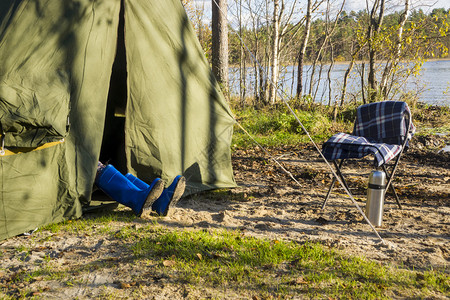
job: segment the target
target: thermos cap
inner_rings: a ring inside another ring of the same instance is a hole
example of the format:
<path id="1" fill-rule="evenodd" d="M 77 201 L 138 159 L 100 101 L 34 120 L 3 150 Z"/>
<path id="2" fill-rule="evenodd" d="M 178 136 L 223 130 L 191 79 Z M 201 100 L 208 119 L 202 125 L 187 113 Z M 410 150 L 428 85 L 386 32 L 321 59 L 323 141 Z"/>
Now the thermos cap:
<path id="1" fill-rule="evenodd" d="M 374 185 L 384 186 L 386 182 L 386 176 L 384 172 L 382 171 L 372 171 L 370 175 L 369 176 L 369 184 Z"/>

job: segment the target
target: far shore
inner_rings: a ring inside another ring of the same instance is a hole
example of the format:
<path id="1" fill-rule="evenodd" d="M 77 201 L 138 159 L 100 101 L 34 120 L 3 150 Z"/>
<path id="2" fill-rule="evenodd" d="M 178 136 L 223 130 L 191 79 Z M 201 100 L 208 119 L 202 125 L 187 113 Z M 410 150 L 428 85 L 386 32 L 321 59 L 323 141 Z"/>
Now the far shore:
<path id="1" fill-rule="evenodd" d="M 450 59 L 450 57 L 445 57 L 447 58 L 437 58 L 425 59 L 424 62 L 444 61 L 449 61 Z M 334 64 L 348 64 L 352 61 L 335 61 Z M 369 63 L 369 61 L 367 60 L 359 60 L 355 61 L 355 64 Z M 402 63 L 413 62 L 410 60 L 406 60 L 401 62 L 404 62 Z M 377 63 L 384 63 L 387 61 L 377 61 Z M 311 63 L 307 63 L 309 64 L 304 64 L 307 65 L 311 65 Z M 330 64 L 330 62 L 325 63 L 328 64 Z"/>
<path id="2" fill-rule="evenodd" d="M 435 58 L 425 59 L 424 62 L 446 61 L 450 61 L 450 57 L 446 57 L 444 58 Z M 335 61 L 334 64 L 337 65 L 341 65 L 348 64 L 352 61 Z M 370 61 L 366 60 L 358 60 L 353 63 L 357 64 L 367 63 Z M 239 68 L 239 64 L 230 64 L 229 67 L 232 68 Z M 287 64 L 289 65 L 282 65 L 285 67 L 297 67 L 297 64 L 293 65 L 291 64 Z M 309 62 L 304 64 L 304 66 L 308 66 L 313 65 L 311 64 L 313 63 Z M 246 68 L 251 68 L 252 64 L 248 64 Z M 387 61 L 377 61 L 377 63 L 384 63 Z M 330 62 L 325 62 L 324 65 L 330 64 Z M 412 61 L 402 61 L 403 63 L 410 62 Z"/>

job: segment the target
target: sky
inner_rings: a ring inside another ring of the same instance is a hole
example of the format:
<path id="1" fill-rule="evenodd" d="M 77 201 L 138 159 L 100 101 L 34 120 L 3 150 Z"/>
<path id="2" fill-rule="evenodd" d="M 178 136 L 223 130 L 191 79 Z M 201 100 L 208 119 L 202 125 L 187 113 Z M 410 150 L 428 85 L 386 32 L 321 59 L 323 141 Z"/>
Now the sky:
<path id="1" fill-rule="evenodd" d="M 430 11 L 434 8 L 443 8 L 450 9 L 450 0 L 412 0 L 412 5 L 411 3 L 412 8 L 422 8 L 426 13 L 429 9 Z M 365 9 L 366 1 L 362 0 L 346 0 L 345 10 L 349 12 L 353 10 L 358 11 Z M 211 11 L 211 6 L 212 0 L 194 0 L 195 3 L 204 5 L 206 11 Z M 402 4 L 405 0 L 387 0 L 387 2 L 396 2 Z M 229 5 L 235 1 L 233 0 L 228 0 Z M 306 2 L 305 0 L 301 0 L 298 2 Z"/>
<path id="2" fill-rule="evenodd" d="M 425 13 L 429 13 L 435 8 L 441 8 L 450 9 L 450 0 L 411 0 L 410 9 L 422 9 Z M 348 12 L 353 11 L 358 11 L 366 9 L 366 0 L 346 0 L 344 10 Z M 193 0 L 197 7 L 204 7 L 205 14 L 203 19 L 205 23 L 210 23 L 211 9 L 212 0 Z M 236 0 L 227 0 L 228 6 L 228 22 L 232 27 L 238 23 L 234 10 Z M 404 0 L 386 0 L 386 8 L 387 12 L 391 12 L 396 9 L 399 10 L 403 8 Z M 297 0 L 297 5 L 298 9 L 306 6 L 306 0 Z M 339 3 L 342 3 L 342 0 L 332 0 L 331 2 L 336 3 L 335 9 L 337 9 Z M 246 23 L 245 19 L 249 19 L 244 10 L 243 12 L 243 22 Z M 263 3 L 264 0 L 252 0 L 252 3 Z M 288 3 L 292 3 L 294 0 L 284 0 Z M 369 4 L 375 0 L 369 0 Z"/>
<path id="3" fill-rule="evenodd" d="M 414 8 L 421 8 L 426 12 L 429 8 L 431 12 L 432 8 L 444 8 L 449 9 L 450 7 L 450 0 L 412 0 L 411 3 L 411 7 Z M 362 10 L 366 8 L 366 1 L 360 0 L 347 0 L 346 3 L 347 3 L 345 9 L 347 11 L 358 11 Z M 398 0 L 396 1 L 389 1 L 391 2 L 396 2 L 401 5 L 404 3 L 404 0 Z"/>

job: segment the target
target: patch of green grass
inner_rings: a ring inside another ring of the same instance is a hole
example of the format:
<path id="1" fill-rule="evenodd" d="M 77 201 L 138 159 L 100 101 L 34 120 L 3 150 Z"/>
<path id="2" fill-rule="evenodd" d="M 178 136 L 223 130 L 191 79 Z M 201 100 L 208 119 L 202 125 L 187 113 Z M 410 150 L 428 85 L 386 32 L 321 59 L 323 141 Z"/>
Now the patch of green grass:
<path id="1" fill-rule="evenodd" d="M 247 132 L 262 146 L 293 145 L 309 141 L 308 137 L 294 115 L 289 111 L 284 108 L 267 108 L 258 110 L 251 108 L 237 109 L 235 112 L 238 121 Z M 318 108 L 306 111 L 295 109 L 295 114 L 308 132 L 314 140 L 322 140 L 332 135 L 335 131 L 344 127 L 348 127 L 347 121 L 342 121 L 339 123 L 332 122 L 328 112 Z M 253 140 L 236 124 L 233 139 L 233 145 L 240 147 L 246 147 L 254 144 Z"/>
<path id="2" fill-rule="evenodd" d="M 430 135 L 441 134 L 446 135 L 450 135 L 450 126 L 446 125 L 448 126 L 430 127 L 419 127 L 416 134 L 419 135 L 425 135 L 423 136 Z"/>
<path id="3" fill-rule="evenodd" d="M 233 110 L 239 123 L 252 137 L 251 138 L 243 131 L 239 125 L 236 125 L 233 137 L 233 143 L 234 147 L 246 148 L 255 145 L 253 138 L 260 144 L 265 147 L 284 145 L 294 145 L 309 142 L 309 139 L 294 116 L 285 106 L 280 104 L 276 106 L 257 109 L 250 107 L 242 108 L 235 106 Z M 333 107 L 312 103 L 309 106 L 304 103 L 294 103 L 290 104 L 297 109 L 294 109 L 295 113 L 314 141 L 321 142 L 338 132 L 352 132 L 353 127 L 353 123 L 356 117 L 356 108 L 363 103 L 349 103 L 339 108 L 336 114 L 336 120 L 333 121 L 334 112 Z M 420 103 L 410 103 L 411 110 L 413 115 L 413 121 L 417 128 L 417 135 L 442 134 L 450 134 L 450 107 L 428 105 Z"/>
<path id="4" fill-rule="evenodd" d="M 62 231 L 72 232 L 76 232 L 80 233 L 82 232 L 91 231 L 93 226 L 106 225 L 115 222 L 131 222 L 137 218 L 130 210 L 130 213 L 118 214 L 120 213 L 111 213 L 97 214 L 87 215 L 80 219 L 69 220 L 58 223 L 50 224 L 39 228 L 39 231 L 49 231 L 55 233 Z M 101 226 L 103 233 L 109 231 L 109 227 Z"/>
<path id="5" fill-rule="evenodd" d="M 30 250 L 31 249 L 27 246 L 23 245 L 19 245 L 14 249 L 18 252 L 29 252 Z"/>
<path id="6" fill-rule="evenodd" d="M 88 222 L 85 220 L 82 221 L 78 220 L 68 220 L 63 222 L 51 224 L 44 226 L 39 229 L 41 231 L 49 231 L 53 233 L 56 233 L 61 231 L 76 232 L 83 231 L 90 227 L 89 226 Z"/>
<path id="7" fill-rule="evenodd" d="M 197 289 L 207 288 L 221 290 L 231 290 L 251 296 L 256 294 L 262 298 L 288 298 L 299 296 L 314 298 L 362 299 L 388 299 L 393 296 L 402 298 L 415 297 L 422 298 L 438 296 L 444 297 L 450 293 L 449 275 L 438 270 L 414 271 L 400 267 L 395 268 L 359 257 L 348 257 L 335 250 L 330 250 L 317 243 L 302 243 L 262 239 L 245 236 L 239 231 L 221 230 L 172 231 L 153 223 L 129 224 L 123 223 L 118 230 L 110 228 L 108 221 L 110 216 L 96 218 L 80 219 L 75 222 L 85 223 L 74 226 L 69 222 L 61 226 L 61 231 L 68 229 L 71 233 L 73 228 L 82 228 L 87 233 L 94 234 L 88 225 L 101 219 L 105 223 L 97 224 L 96 231 L 98 227 L 105 227 L 104 231 L 109 235 L 108 239 L 115 242 L 115 250 L 120 252 L 123 259 L 120 264 L 134 270 L 135 282 L 146 282 L 151 269 L 151 276 L 159 278 L 170 278 L 170 282 Z M 46 259 L 32 270 L 16 272 L 10 280 L 15 283 L 27 283 L 35 280 L 58 281 L 68 286 L 83 286 L 85 274 L 101 270 L 117 271 L 117 260 L 100 259 L 85 264 L 61 266 Z M 137 296 L 140 292 L 138 285 L 132 290 Z M 105 298 L 109 295 L 109 290 L 105 290 Z M 27 251 L 27 248 L 20 248 L 20 252 Z"/>
<path id="8" fill-rule="evenodd" d="M 419 295 L 424 297 L 436 292 L 444 294 L 449 292 L 449 276 L 440 272 L 431 270 L 423 273 L 418 277 L 415 272 L 404 269 L 394 269 L 357 257 L 346 257 L 334 251 L 328 250 L 317 244 L 308 243 L 298 244 L 293 242 L 273 241 L 242 236 L 238 231 L 219 231 L 215 232 L 201 231 L 166 232 L 154 231 L 144 235 L 141 230 L 138 239 L 134 239 L 130 247 L 136 259 L 141 260 L 151 258 L 160 260 L 160 264 L 172 277 L 176 276 L 179 281 L 193 285 L 225 286 L 239 289 L 244 287 L 249 290 L 264 291 L 269 294 L 283 297 L 301 293 L 313 297 L 336 297 L 342 299 L 352 299 L 356 298 L 375 299 L 389 298 L 390 293 L 405 296 Z"/>
<path id="9" fill-rule="evenodd" d="M 425 271 L 422 276 L 422 273 L 417 273 L 416 275 L 416 279 L 418 283 L 423 285 L 424 288 L 432 290 L 435 290 L 443 293 L 449 295 L 450 289 L 450 283 L 449 276 L 446 274 L 441 273 L 430 270 L 431 271 Z"/>

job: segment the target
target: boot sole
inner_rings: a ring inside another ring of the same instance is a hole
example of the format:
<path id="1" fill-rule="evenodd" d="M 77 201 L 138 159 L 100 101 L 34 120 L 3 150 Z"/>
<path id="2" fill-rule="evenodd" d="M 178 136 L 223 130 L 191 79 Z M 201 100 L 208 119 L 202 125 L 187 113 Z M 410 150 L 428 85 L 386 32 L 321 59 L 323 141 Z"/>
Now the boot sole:
<path id="1" fill-rule="evenodd" d="M 152 205 L 161 195 L 164 189 L 164 183 L 161 179 L 155 183 L 153 187 L 150 191 L 145 202 L 143 206 L 142 211 L 139 216 L 144 218 L 149 217 L 152 211 Z"/>
<path id="2" fill-rule="evenodd" d="M 186 181 L 185 177 L 181 177 L 178 181 L 174 190 L 174 192 L 170 201 L 169 204 L 165 210 L 162 215 L 165 216 L 167 216 L 170 208 L 175 207 L 178 202 L 181 198 L 184 193 L 186 185 Z"/>

